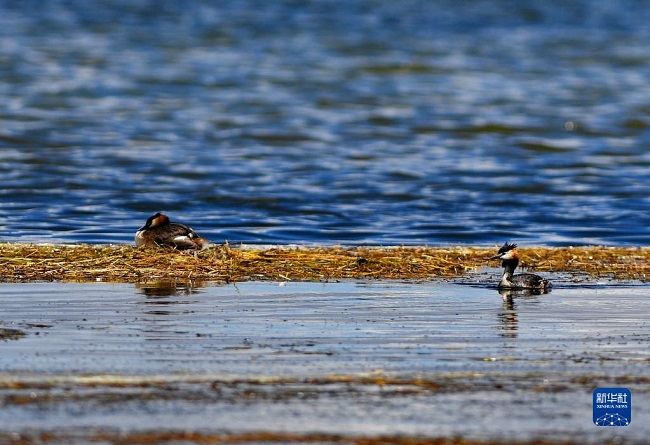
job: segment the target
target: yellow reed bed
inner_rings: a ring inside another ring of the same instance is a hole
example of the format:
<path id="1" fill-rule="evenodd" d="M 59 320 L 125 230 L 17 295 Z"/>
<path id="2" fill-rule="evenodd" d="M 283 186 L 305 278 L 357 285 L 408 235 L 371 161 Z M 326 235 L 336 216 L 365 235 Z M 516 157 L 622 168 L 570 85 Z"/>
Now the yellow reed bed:
<path id="1" fill-rule="evenodd" d="M 142 282 L 152 280 L 194 280 L 231 282 L 253 280 L 305 281 L 365 278 L 380 279 L 425 279 L 457 277 L 485 266 L 499 267 L 499 262 L 486 259 L 495 253 L 498 247 L 372 247 L 286 247 L 268 248 L 220 246 L 196 253 L 175 251 L 167 248 L 140 249 L 125 245 L 110 246 L 80 245 L 44 245 L 0 243 L 0 281 L 9 282 L 54 281 L 89 281 Z M 585 273 L 597 277 L 605 276 L 617 279 L 632 279 L 647 281 L 650 276 L 650 248 L 595 247 L 521 248 L 522 265 L 532 271 Z"/>

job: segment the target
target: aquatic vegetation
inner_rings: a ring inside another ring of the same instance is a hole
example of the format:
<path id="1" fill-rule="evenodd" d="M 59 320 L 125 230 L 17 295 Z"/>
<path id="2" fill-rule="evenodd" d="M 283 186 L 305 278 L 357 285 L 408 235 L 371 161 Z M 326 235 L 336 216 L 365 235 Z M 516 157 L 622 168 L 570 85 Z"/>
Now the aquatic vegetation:
<path id="1" fill-rule="evenodd" d="M 177 279 L 232 282 L 254 280 L 298 281 L 303 280 L 370 279 L 425 279 L 459 277 L 486 266 L 496 266 L 487 259 L 493 253 L 494 247 L 301 247 L 262 247 L 246 246 L 234 248 L 228 245 L 220 246 L 195 254 L 163 248 L 136 248 L 125 245 L 43 245 L 8 243 L 0 243 L 0 280 L 8 282 L 35 281 L 93 281 L 138 282 L 160 279 L 173 280 Z M 521 249 L 522 267 L 534 271 L 584 273 L 592 276 L 647 281 L 650 276 L 650 249 L 633 247 L 541 247 Z"/>
<path id="2" fill-rule="evenodd" d="M 8 328 L 0 327 L 0 340 L 17 340 L 25 336 L 26 335 L 24 331 L 17 329 L 12 329 Z"/>

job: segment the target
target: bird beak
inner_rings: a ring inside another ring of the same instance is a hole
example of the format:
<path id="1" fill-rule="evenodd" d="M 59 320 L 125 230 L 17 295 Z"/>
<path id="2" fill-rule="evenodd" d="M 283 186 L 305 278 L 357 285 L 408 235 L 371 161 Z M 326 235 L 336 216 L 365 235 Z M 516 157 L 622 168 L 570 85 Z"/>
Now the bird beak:
<path id="1" fill-rule="evenodd" d="M 502 258 L 501 254 L 497 254 L 489 258 L 491 260 L 498 259 L 502 259 Z"/>

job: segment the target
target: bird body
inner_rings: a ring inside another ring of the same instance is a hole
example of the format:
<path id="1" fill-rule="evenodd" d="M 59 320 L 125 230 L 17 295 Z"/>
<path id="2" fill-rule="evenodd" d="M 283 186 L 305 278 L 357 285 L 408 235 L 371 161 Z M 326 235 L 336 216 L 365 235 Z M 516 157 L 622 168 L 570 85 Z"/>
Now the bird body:
<path id="1" fill-rule="evenodd" d="M 519 263 L 519 258 L 516 244 L 506 242 L 491 259 L 501 259 L 504 272 L 498 286 L 499 288 L 510 289 L 547 289 L 551 287 L 551 281 L 534 274 L 526 273 L 514 275 L 514 272 Z"/>
<path id="2" fill-rule="evenodd" d="M 203 250 L 209 247 L 210 243 L 207 239 L 201 237 L 191 228 L 183 224 L 173 222 L 165 215 L 161 213 L 158 213 L 148 218 L 144 226 L 139 228 L 135 235 L 135 242 L 136 246 L 168 246 L 180 250 Z"/>

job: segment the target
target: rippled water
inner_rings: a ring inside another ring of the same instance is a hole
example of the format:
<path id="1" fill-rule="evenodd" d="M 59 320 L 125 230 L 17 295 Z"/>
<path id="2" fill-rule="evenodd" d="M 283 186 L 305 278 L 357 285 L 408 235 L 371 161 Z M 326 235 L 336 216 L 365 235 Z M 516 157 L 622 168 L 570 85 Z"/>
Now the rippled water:
<path id="1" fill-rule="evenodd" d="M 647 244 L 650 231 L 650 58 L 650 9 L 642 2 L 630 0 L 470 2 L 407 0 L 398 2 L 360 1 L 169 1 L 102 1 L 0 2 L 0 241 L 128 243 L 149 214 L 162 209 L 216 242 L 276 243 L 463 244 L 499 243 L 507 239 L 539 244 Z"/>

